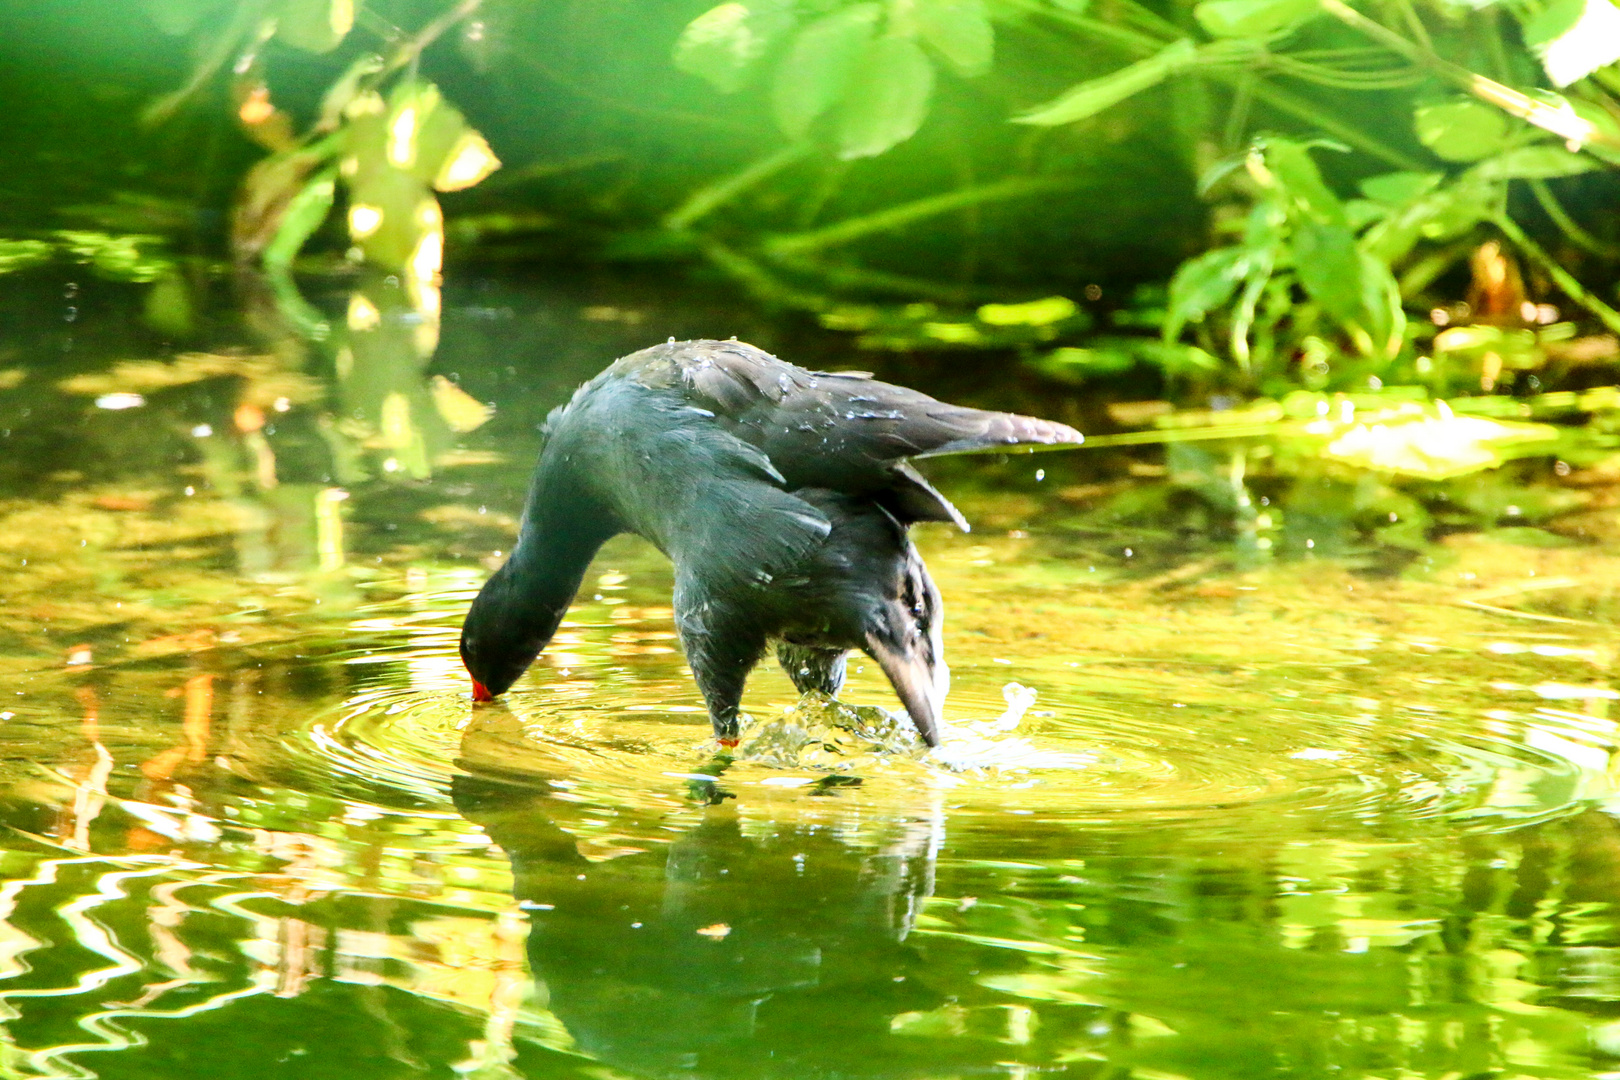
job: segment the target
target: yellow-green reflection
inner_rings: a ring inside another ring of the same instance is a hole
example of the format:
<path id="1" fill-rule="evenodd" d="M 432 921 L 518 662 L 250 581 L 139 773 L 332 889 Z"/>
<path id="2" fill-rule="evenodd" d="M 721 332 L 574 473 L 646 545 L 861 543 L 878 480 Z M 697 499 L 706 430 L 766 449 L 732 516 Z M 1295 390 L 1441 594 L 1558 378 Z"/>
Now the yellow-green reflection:
<path id="1" fill-rule="evenodd" d="M 501 705 L 473 710 L 455 647 L 460 614 L 513 537 L 534 419 L 627 339 L 579 346 L 581 371 L 515 367 L 493 439 L 469 390 L 524 354 L 498 304 L 428 316 L 427 293 L 370 279 L 320 302 L 327 335 L 289 338 L 272 292 L 253 315 L 261 344 L 131 362 L 122 355 L 8 383 L 0 400 L 75 418 L 83 447 L 0 504 L 0 1028 L 0 1068 L 12 1075 L 634 1076 L 1587 1077 L 1620 1070 L 1617 876 L 1614 590 L 1620 557 L 1607 542 L 1575 544 L 1553 507 L 1580 493 L 1583 527 L 1595 529 L 1608 490 L 1595 462 L 1565 488 L 1499 472 L 1444 488 L 1447 500 L 1532 527 L 1410 528 L 1421 491 L 1333 466 L 1278 484 L 1281 454 L 1252 441 L 1098 466 L 1055 456 L 936 467 L 977 531 L 920 530 L 918 540 L 949 602 L 952 737 L 941 756 L 896 753 L 870 712 L 853 733 L 763 669 L 746 702 L 758 725 L 733 760 L 714 755 L 701 705 L 675 643 L 667 563 L 626 538 L 605 548 L 552 648 Z M 845 696 L 861 708 L 893 703 L 874 670 L 860 670 Z M 606 333 L 581 303 L 572 333 Z M 451 333 L 487 333 L 485 359 Z M 94 404 L 118 393 L 143 399 L 127 409 Z M 430 335 L 455 362 L 429 367 Z"/>

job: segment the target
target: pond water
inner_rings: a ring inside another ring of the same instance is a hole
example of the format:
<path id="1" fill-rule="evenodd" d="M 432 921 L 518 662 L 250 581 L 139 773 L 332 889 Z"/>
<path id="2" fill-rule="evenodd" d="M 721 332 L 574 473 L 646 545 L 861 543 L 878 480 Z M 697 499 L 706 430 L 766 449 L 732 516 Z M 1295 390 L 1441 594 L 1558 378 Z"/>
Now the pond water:
<path id="1" fill-rule="evenodd" d="M 771 664 L 755 674 L 744 706 L 757 724 L 735 760 L 719 758 L 672 629 L 669 567 L 648 545 L 621 537 L 602 552 L 556 643 L 501 703 L 474 708 L 455 646 L 464 607 L 512 539 L 541 416 L 612 357 L 668 336 L 739 336 L 809 365 L 867 366 L 871 359 L 708 299 L 646 283 L 496 279 L 410 297 L 388 281 L 330 282 L 298 298 L 246 282 L 240 310 L 189 311 L 181 345 L 152 336 L 152 297 L 47 267 L 6 279 L 0 322 L 0 1076 L 295 1077 L 1315 1077 L 1620 1077 L 1620 848 L 1614 618 L 1620 550 L 1604 541 L 1613 504 L 1602 467 L 1507 475 L 1419 495 L 1350 474 L 1266 477 L 1259 443 L 1171 453 L 1085 451 L 935 462 L 929 470 L 977 528 L 916 530 L 946 600 L 952 734 L 940 756 L 917 758 L 828 706 L 799 701 Z M 1402 509 L 1446 494 L 1491 513 L 1400 534 Z M 980 399 L 1066 417 L 1072 404 L 1004 386 Z M 854 706 L 896 706 L 870 663 L 844 693 Z M 925 387 L 960 397 L 970 378 L 939 368 Z"/>

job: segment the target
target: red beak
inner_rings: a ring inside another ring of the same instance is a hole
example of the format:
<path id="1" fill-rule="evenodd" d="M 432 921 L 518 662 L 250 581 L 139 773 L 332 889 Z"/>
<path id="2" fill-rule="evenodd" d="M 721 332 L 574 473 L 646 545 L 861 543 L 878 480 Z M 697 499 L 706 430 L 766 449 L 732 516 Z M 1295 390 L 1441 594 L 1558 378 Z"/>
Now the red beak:
<path id="1" fill-rule="evenodd" d="M 494 695 L 480 682 L 475 677 L 472 681 L 473 689 L 473 700 L 476 702 L 488 702 L 494 700 Z"/>

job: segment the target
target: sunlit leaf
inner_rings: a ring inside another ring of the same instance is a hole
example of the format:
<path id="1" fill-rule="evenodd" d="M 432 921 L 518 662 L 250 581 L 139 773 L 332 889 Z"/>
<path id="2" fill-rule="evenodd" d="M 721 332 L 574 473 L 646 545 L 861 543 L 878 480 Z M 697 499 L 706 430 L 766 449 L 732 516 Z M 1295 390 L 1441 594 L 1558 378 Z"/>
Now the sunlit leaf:
<path id="1" fill-rule="evenodd" d="M 1229 301 L 1247 270 L 1246 252 L 1240 247 L 1228 247 L 1216 249 L 1183 263 L 1172 278 L 1164 332 L 1166 341 L 1175 339 L 1187 323 L 1201 320 L 1207 313 Z"/>
<path id="2" fill-rule="evenodd" d="M 288 267 L 306 241 L 325 220 L 334 202 L 336 169 L 330 168 L 311 178 L 287 204 L 274 237 L 264 250 L 263 261 L 267 267 Z"/>
<path id="3" fill-rule="evenodd" d="M 844 95 L 857 62 L 867 51 L 883 9 L 877 3 L 862 3 L 849 6 L 809 24 L 800 30 L 776 73 L 771 100 L 778 127 L 791 138 L 803 138 L 812 123 Z"/>
<path id="4" fill-rule="evenodd" d="M 170 337 L 188 337 L 194 328 L 194 310 L 187 282 L 179 273 L 171 272 L 159 278 L 148 291 L 143 307 L 143 320 L 151 329 Z"/>
<path id="5" fill-rule="evenodd" d="M 221 9 L 225 0 L 142 0 L 141 5 L 153 23 L 165 34 L 177 37 L 190 33 L 203 18 Z"/>
<path id="6" fill-rule="evenodd" d="M 1332 316 L 1343 323 L 1361 322 L 1363 313 L 1362 263 L 1354 235 L 1345 226 L 1306 221 L 1299 224 L 1293 235 L 1295 272 L 1306 292 Z"/>
<path id="7" fill-rule="evenodd" d="M 1389 206 L 1404 206 L 1432 190 L 1445 178 L 1443 173 L 1394 172 L 1372 177 L 1362 181 L 1359 187 L 1369 200 Z"/>
<path id="8" fill-rule="evenodd" d="M 977 314 L 980 321 L 994 326 L 1011 326 L 1018 325 L 1043 326 L 1063 321 L 1075 315 L 1078 309 L 1074 301 L 1062 296 L 1056 296 L 1019 304 L 987 304 L 980 307 Z"/>
<path id="9" fill-rule="evenodd" d="M 1274 139 L 1267 140 L 1264 150 L 1264 160 L 1275 182 L 1307 216 L 1321 223 L 1342 227 L 1347 224 L 1342 203 L 1324 181 L 1307 145 L 1290 140 Z"/>
<path id="10" fill-rule="evenodd" d="M 1559 99 L 1582 120 L 1590 124 L 1595 131 L 1607 136 L 1616 143 L 1620 143 L 1620 119 L 1596 102 L 1578 98 L 1574 99 Z M 1585 147 L 1586 152 L 1614 164 L 1620 164 L 1620 150 L 1611 145 L 1594 142 Z"/>
<path id="11" fill-rule="evenodd" d="M 443 375 L 435 375 L 430 384 L 435 407 L 452 431 L 463 433 L 475 430 L 489 419 L 493 412 L 489 405 L 473 397 Z"/>
<path id="12" fill-rule="evenodd" d="M 362 81 L 383 70 L 385 61 L 381 57 L 371 53 L 356 58 L 339 78 L 330 85 L 322 98 L 316 128 L 321 131 L 335 130 L 341 122 L 344 115 L 359 94 Z"/>
<path id="13" fill-rule="evenodd" d="M 54 251 L 53 246 L 43 241 L 33 240 L 8 240 L 0 239 L 0 274 L 12 272 L 47 261 L 52 257 Z"/>
<path id="14" fill-rule="evenodd" d="M 1127 349 L 1098 347 L 1064 347 L 1025 362 L 1025 366 L 1046 377 L 1062 382 L 1079 385 L 1091 378 L 1116 375 L 1129 371 L 1135 364 L 1135 358 Z"/>
<path id="15" fill-rule="evenodd" d="M 913 13 L 918 31 L 925 42 L 934 49 L 960 74 L 967 77 L 983 74 L 991 68 L 994 48 L 994 35 L 985 0 L 920 0 Z"/>
<path id="16" fill-rule="evenodd" d="M 1403 415 L 1378 418 L 1376 422 L 1358 422 L 1348 425 L 1335 425 L 1325 420 L 1316 425 L 1334 436 L 1322 452 L 1325 457 L 1364 468 L 1387 471 L 1433 480 L 1444 479 L 1498 466 L 1514 454 L 1550 446 L 1557 441 L 1557 430 L 1548 426 L 1452 415 L 1447 409 L 1437 415 L 1413 406 Z"/>
<path id="17" fill-rule="evenodd" d="M 1319 0 L 1203 0 L 1194 7 L 1194 16 L 1206 31 L 1216 37 L 1266 37 L 1294 27 L 1320 12 Z"/>
<path id="18" fill-rule="evenodd" d="M 276 13 L 276 37 L 294 47 L 316 53 L 327 53 L 341 43 L 353 27 L 355 16 L 355 0 L 281 0 Z"/>
<path id="19" fill-rule="evenodd" d="M 1591 157 L 1571 152 L 1559 146 L 1538 145 L 1515 148 L 1475 165 L 1474 171 L 1480 178 L 1488 180 L 1543 179 L 1578 175 L 1598 168 L 1598 164 Z"/>
<path id="20" fill-rule="evenodd" d="M 351 236 L 364 252 L 368 261 L 392 271 L 406 270 L 411 267 L 424 242 L 431 243 L 430 235 L 436 235 L 442 245 L 442 220 L 436 201 L 424 182 L 410 173 L 396 169 L 377 169 L 362 174 L 351 187 L 348 220 Z"/>
<path id="21" fill-rule="evenodd" d="M 1509 121 L 1501 110 L 1472 99 L 1460 98 L 1451 101 L 1419 107 L 1414 114 L 1415 131 L 1421 142 L 1442 159 L 1463 162 L 1479 161 L 1506 148 L 1509 132 Z"/>
<path id="22" fill-rule="evenodd" d="M 1370 336 L 1374 350 L 1386 356 L 1392 356 L 1398 352 L 1404 340 L 1407 321 L 1399 284 L 1387 264 L 1364 251 L 1359 253 L 1362 308 L 1366 316 L 1365 328 Z"/>
<path id="23" fill-rule="evenodd" d="M 1537 12 L 1524 19 L 1521 33 L 1524 43 L 1534 49 L 1542 49 L 1575 28 L 1586 10 L 1586 0 L 1552 0 Z"/>
<path id="24" fill-rule="evenodd" d="M 1384 220 L 1373 225 L 1362 238 L 1363 250 L 1387 263 L 1393 263 L 1405 257 L 1420 240 L 1442 241 L 1463 235 L 1490 216 L 1500 189 L 1497 184 L 1482 180 L 1470 172 L 1398 209 Z"/>
<path id="25" fill-rule="evenodd" d="M 934 83 L 933 65 L 915 40 L 887 36 L 870 43 L 851 76 L 849 91 L 842 105 L 837 126 L 838 154 L 843 160 L 875 156 L 913 136 L 927 115 Z"/>
<path id="26" fill-rule="evenodd" d="M 99 232 L 62 230 L 55 234 L 73 257 L 90 264 L 97 273 L 114 280 L 134 282 L 152 282 L 171 270 L 174 264 L 171 259 L 145 250 L 163 244 L 162 238 L 144 235 L 113 235 Z"/>
<path id="27" fill-rule="evenodd" d="M 1555 0 L 1523 25 L 1524 42 L 1541 57 L 1548 76 L 1554 86 L 1563 87 L 1579 80 L 1599 69 L 1620 60 L 1620 9 L 1608 0 Z"/>
<path id="28" fill-rule="evenodd" d="M 387 166 L 406 171 L 442 191 L 455 191 L 474 186 L 501 165 L 482 136 L 468 125 L 459 110 L 447 102 L 434 84 L 419 81 L 402 82 L 390 96 L 386 115 L 381 122 L 381 150 Z M 356 120 L 352 144 L 375 165 L 379 132 L 375 124 Z"/>
<path id="29" fill-rule="evenodd" d="M 1014 122 L 1044 126 L 1064 125 L 1086 119 L 1134 95 L 1157 85 L 1171 74 L 1191 64 L 1197 55 L 1191 40 L 1181 39 L 1154 55 L 1106 76 L 1078 84 L 1051 101 L 1031 109 L 1013 118 Z"/>
<path id="30" fill-rule="evenodd" d="M 722 3 L 693 19 L 685 28 L 674 46 L 673 61 L 676 69 L 704 79 L 721 92 L 729 93 L 740 89 L 747 81 L 754 63 L 762 57 L 776 37 L 790 28 L 793 22 L 791 7 L 776 0 L 754 0 L 750 3 L 732 2 Z"/>

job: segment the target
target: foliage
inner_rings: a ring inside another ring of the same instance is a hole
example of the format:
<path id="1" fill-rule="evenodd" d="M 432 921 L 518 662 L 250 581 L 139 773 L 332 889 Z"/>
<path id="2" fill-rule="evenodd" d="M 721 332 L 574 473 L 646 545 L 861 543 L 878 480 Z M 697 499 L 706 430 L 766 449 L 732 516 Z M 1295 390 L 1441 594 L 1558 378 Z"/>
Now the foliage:
<path id="1" fill-rule="evenodd" d="M 290 114 L 275 104 L 265 70 L 264 49 L 271 40 L 314 55 L 331 53 L 348 39 L 355 25 L 354 0 L 245 0 L 241 3 L 177 5 L 170 0 L 150 0 L 151 15 L 167 33 L 197 33 L 208 46 L 188 85 L 150 106 L 147 116 L 162 120 L 230 62 L 236 118 L 243 133 L 271 153 L 246 175 L 233 218 L 233 249 L 238 259 L 259 258 L 271 271 L 285 271 L 335 206 L 340 185 L 346 194 L 348 232 L 358 257 L 424 286 L 436 282 L 443 251 L 443 216 L 434 192 L 458 191 L 476 185 L 501 165 L 485 140 L 430 82 L 415 76 L 415 63 L 422 50 L 477 3 L 466 3 L 394 46 L 388 58 L 363 50 L 344 66 L 324 92 L 314 122 L 300 135 Z"/>
<path id="2" fill-rule="evenodd" d="M 1128 0 L 1098 8 L 1077 0 L 730 0 L 704 10 L 654 4 L 644 35 L 668 72 L 640 70 L 639 107 L 651 116 L 681 93 L 712 102 L 714 128 L 686 130 L 695 168 L 666 168 L 654 187 L 649 149 L 533 163 L 467 208 L 464 243 L 489 245 L 573 219 L 606 227 L 569 236 L 616 260 L 690 260 L 711 267 L 768 305 L 803 311 L 875 350 L 1014 350 L 1037 375 L 1072 384 L 1154 376 L 1167 394 L 1266 393 L 1418 384 L 1441 396 L 1524 383 L 1534 389 L 1610 359 L 1570 361 L 1572 340 L 1590 355 L 1620 321 L 1607 299 L 1620 261 L 1620 236 L 1600 206 L 1620 194 L 1620 69 L 1610 0 L 1467 5 L 1431 0 L 1360 12 L 1336 0 L 1202 0 L 1181 11 Z M 148 1 L 155 25 L 191 41 L 198 62 L 185 84 L 147 109 L 155 121 L 201 106 L 211 80 L 226 74 L 236 125 L 269 153 L 246 175 L 233 216 L 233 249 L 282 275 L 344 222 L 347 255 L 431 285 L 446 234 L 438 194 L 477 186 L 500 162 L 459 107 L 499 77 L 527 89 L 536 73 L 568 95 L 568 80 L 523 55 L 548 35 L 587 66 L 631 55 L 632 43 L 606 42 L 517 0 L 441 0 L 414 32 L 401 29 L 389 4 L 356 12 L 346 0 Z M 1109 144 L 1139 159 L 1158 155 L 1161 186 L 1204 201 L 1208 228 L 1179 234 L 1178 266 L 1119 280 L 1069 276 L 1054 219 L 1090 213 Z M 1064 317 L 1001 323 L 985 317 L 987 305 L 1028 303 L 1045 296 L 1071 304 Z M 1497 343 L 1459 347 L 1455 332 L 1474 326 Z M 550 205 L 540 186 L 570 176 Z M 514 127 L 492 136 L 497 144 L 521 142 Z M 297 79 L 276 57 L 300 55 Z"/>

